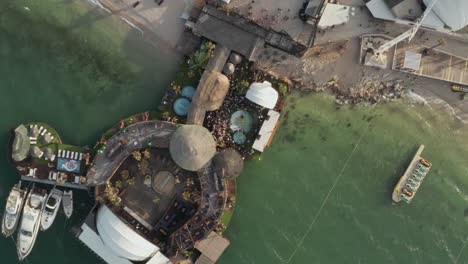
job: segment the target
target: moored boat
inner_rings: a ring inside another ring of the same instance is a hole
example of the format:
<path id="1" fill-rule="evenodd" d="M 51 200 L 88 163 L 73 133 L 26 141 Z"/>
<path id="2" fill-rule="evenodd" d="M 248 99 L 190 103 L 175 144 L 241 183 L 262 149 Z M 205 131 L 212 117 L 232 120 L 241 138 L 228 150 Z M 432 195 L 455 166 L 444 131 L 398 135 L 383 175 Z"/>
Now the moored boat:
<path id="1" fill-rule="evenodd" d="M 70 218 L 73 212 L 73 194 L 72 190 L 68 190 L 70 191 L 65 191 L 63 192 L 62 203 L 64 212 L 67 218 Z"/>
<path id="2" fill-rule="evenodd" d="M 41 213 L 44 207 L 47 194 L 46 190 L 38 188 L 33 186 L 26 200 L 23 211 L 20 227 L 18 234 L 17 244 L 17 248 L 19 260 L 22 260 L 29 255 L 35 243 L 39 229 L 40 225 Z"/>
<path id="3" fill-rule="evenodd" d="M 420 146 L 414 156 L 403 175 L 401 177 L 395 187 L 392 193 L 392 200 L 395 202 L 399 202 L 402 200 L 406 202 L 410 203 L 418 191 L 421 185 L 428 173 L 432 165 L 430 162 L 422 158 L 421 154 L 424 149 L 424 145 L 420 145 Z"/>
<path id="4" fill-rule="evenodd" d="M 8 237 L 12 235 L 16 229 L 20 219 L 25 199 L 26 199 L 27 191 L 21 188 L 21 181 L 20 183 L 15 184 L 9 194 L 7 201 L 5 210 L 3 215 L 2 224 L 2 232 L 5 237 Z"/>
<path id="5" fill-rule="evenodd" d="M 55 219 L 61 203 L 63 192 L 59 190 L 54 188 L 51 191 L 47 198 L 44 209 L 41 216 L 41 230 L 45 231 L 46 230 L 51 226 Z"/>

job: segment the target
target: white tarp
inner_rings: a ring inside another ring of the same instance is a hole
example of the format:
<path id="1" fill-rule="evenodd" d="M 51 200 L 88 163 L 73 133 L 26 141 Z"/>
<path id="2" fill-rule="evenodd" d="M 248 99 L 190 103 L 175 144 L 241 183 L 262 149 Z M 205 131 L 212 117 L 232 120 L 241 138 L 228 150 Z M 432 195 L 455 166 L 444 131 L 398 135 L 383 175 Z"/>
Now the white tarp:
<path id="1" fill-rule="evenodd" d="M 450 29 L 450 30 L 455 31 L 459 30 L 468 25 L 468 0 L 438 0 L 438 1 L 432 10 Z M 424 0 L 425 5 L 428 6 L 434 0 Z"/>
<path id="2" fill-rule="evenodd" d="M 146 260 L 155 254 L 159 249 L 159 248 L 145 239 L 124 223 L 112 212 L 103 204 L 99 209 L 97 215 L 97 229 L 104 244 L 116 255 L 133 261 L 142 261 Z"/>
<path id="3" fill-rule="evenodd" d="M 252 147 L 254 149 L 258 151 L 263 152 L 265 148 L 268 144 L 272 136 L 275 129 L 277 123 L 280 117 L 280 113 L 277 112 L 273 110 L 269 110 L 268 114 L 268 118 L 264 121 L 261 128 L 260 129 L 259 134 Z"/>
<path id="4" fill-rule="evenodd" d="M 322 29 L 328 28 L 333 26 L 340 25 L 347 23 L 349 21 L 351 12 L 351 8 L 348 6 L 336 4 L 332 4 L 328 3 L 325 8 L 323 13 L 318 24 L 318 27 Z"/>
<path id="5" fill-rule="evenodd" d="M 258 83 L 256 82 L 251 84 L 248 91 L 247 90 L 246 98 L 255 103 L 266 108 L 273 109 L 276 105 L 279 96 L 277 91 L 273 88 L 270 82 L 266 81 L 262 82 L 264 83 Z"/>
<path id="6" fill-rule="evenodd" d="M 95 253 L 107 263 L 118 264 L 133 264 L 126 259 L 117 256 L 104 245 L 101 240 L 99 236 L 90 228 L 86 224 L 82 224 L 82 231 L 78 238 L 80 240 Z"/>

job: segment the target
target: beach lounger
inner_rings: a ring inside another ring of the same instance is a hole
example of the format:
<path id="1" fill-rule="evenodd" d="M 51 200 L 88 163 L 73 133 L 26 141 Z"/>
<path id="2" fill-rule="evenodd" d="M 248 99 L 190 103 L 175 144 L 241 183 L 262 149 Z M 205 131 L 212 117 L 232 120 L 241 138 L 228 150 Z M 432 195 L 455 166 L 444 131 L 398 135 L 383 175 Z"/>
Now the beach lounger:
<path id="1" fill-rule="evenodd" d="M 76 152 L 75 153 L 74 159 L 77 160 L 78 160 L 79 154 L 80 153 Z"/>
<path id="2" fill-rule="evenodd" d="M 30 144 L 35 145 L 33 144 L 37 144 L 37 141 L 33 140 L 30 140 Z"/>
<path id="3" fill-rule="evenodd" d="M 60 159 L 61 155 L 61 150 L 59 148 L 58 152 L 58 156 Z"/>
<path id="4" fill-rule="evenodd" d="M 55 160 L 56 155 L 53 155 L 50 160 L 53 161 Z"/>
<path id="5" fill-rule="evenodd" d="M 66 151 L 66 155 L 65 158 L 69 159 L 70 157 L 70 151 Z"/>
<path id="6" fill-rule="evenodd" d="M 39 133 L 40 135 L 43 130 L 44 128 L 42 125 L 39 129 Z"/>
<path id="7" fill-rule="evenodd" d="M 39 134 L 42 136 L 44 136 L 47 131 L 47 129 L 45 129 L 42 131 L 43 132 Z"/>
<path id="8" fill-rule="evenodd" d="M 83 153 L 79 153 L 79 160 L 81 161 L 83 158 Z"/>

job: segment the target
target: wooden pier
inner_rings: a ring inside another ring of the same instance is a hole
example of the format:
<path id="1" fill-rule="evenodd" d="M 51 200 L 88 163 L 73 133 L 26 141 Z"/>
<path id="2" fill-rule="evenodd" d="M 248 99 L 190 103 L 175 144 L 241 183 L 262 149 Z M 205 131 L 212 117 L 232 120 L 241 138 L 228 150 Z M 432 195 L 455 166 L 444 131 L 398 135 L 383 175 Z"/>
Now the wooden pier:
<path id="1" fill-rule="evenodd" d="M 424 145 L 421 145 L 407 168 L 405 172 L 396 185 L 392 194 L 392 200 L 396 202 L 400 202 L 402 200 L 401 195 L 401 191 L 405 186 L 409 177 L 410 177 L 413 171 L 417 165 L 420 159 L 421 160 L 422 159 L 421 154 L 424 149 Z M 413 197 L 416 193 L 416 191 L 413 195 Z"/>

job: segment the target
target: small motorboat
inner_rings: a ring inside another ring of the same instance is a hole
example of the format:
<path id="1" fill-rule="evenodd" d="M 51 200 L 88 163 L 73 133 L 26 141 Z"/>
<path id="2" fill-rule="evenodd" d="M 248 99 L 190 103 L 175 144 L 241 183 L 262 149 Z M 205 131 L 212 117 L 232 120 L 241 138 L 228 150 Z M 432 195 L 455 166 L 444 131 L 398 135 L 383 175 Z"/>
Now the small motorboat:
<path id="1" fill-rule="evenodd" d="M 422 159 L 421 158 L 420 163 L 426 167 L 430 168 L 432 165 L 431 163 L 424 159 Z"/>
<path id="2" fill-rule="evenodd" d="M 410 197 L 414 196 L 413 195 L 413 192 L 412 192 L 405 188 L 402 189 L 402 190 L 404 194 Z"/>
<path id="3" fill-rule="evenodd" d="M 22 260 L 30 254 L 35 243 L 40 226 L 41 218 L 41 213 L 44 208 L 45 202 L 47 195 L 46 190 L 39 188 L 33 186 L 26 200 L 23 211 L 20 227 L 18 234 L 17 243 L 17 248 L 19 260 Z"/>
<path id="4" fill-rule="evenodd" d="M 62 203 L 64 212 L 67 218 L 70 218 L 73 212 L 73 195 L 72 190 L 68 190 L 70 191 L 65 191 L 63 192 Z"/>
<path id="5" fill-rule="evenodd" d="M 21 181 L 14 185 L 8 197 L 5 210 L 3 215 L 2 226 L 2 232 L 5 237 L 8 237 L 12 235 L 16 229 L 18 224 L 21 217 L 21 214 L 25 200 L 27 195 L 27 191 L 21 188 Z"/>
<path id="6" fill-rule="evenodd" d="M 428 172 L 429 168 L 425 166 L 420 163 L 417 165 L 417 167 L 418 169 L 425 172 Z"/>
<path id="7" fill-rule="evenodd" d="M 411 178 L 418 182 L 421 182 L 423 178 L 424 177 L 419 176 L 415 174 L 412 174 Z"/>
<path id="8" fill-rule="evenodd" d="M 412 199 L 412 198 L 402 193 L 401 195 L 400 195 L 402 199 L 406 201 L 408 203 L 410 203 Z"/>
<path id="9" fill-rule="evenodd" d="M 426 176 L 425 175 L 425 173 L 418 169 L 416 169 L 415 168 L 414 173 L 422 177 Z"/>
<path id="10" fill-rule="evenodd" d="M 406 188 L 414 193 L 417 189 L 413 186 L 409 184 L 406 184 Z"/>
<path id="11" fill-rule="evenodd" d="M 48 229 L 52 224 L 55 219 L 61 203 L 63 192 L 55 188 L 51 190 L 51 191 L 47 198 L 45 206 L 41 216 L 41 230 L 44 231 Z"/>
<path id="12" fill-rule="evenodd" d="M 407 182 L 408 184 L 412 185 L 416 188 L 418 188 L 419 184 L 419 183 L 414 180 L 410 178 L 409 178 Z"/>

